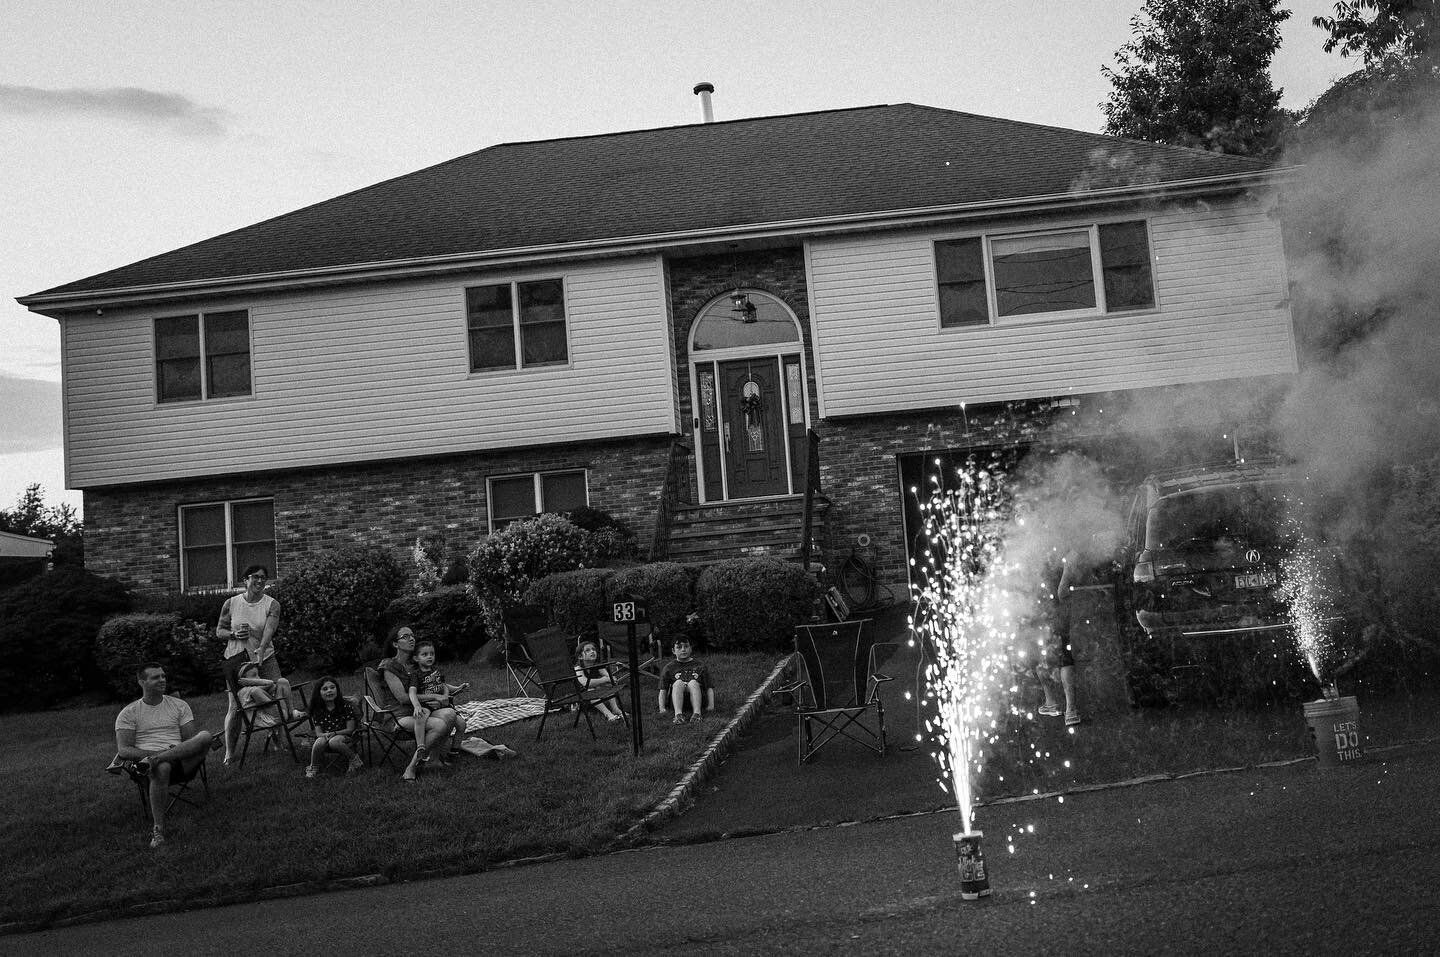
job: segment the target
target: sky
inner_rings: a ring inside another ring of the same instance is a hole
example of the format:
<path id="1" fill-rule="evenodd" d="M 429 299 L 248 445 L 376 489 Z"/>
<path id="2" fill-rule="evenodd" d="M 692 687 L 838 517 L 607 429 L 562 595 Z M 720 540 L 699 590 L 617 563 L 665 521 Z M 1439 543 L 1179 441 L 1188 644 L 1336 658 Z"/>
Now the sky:
<path id="1" fill-rule="evenodd" d="M 41 482 L 48 502 L 82 505 L 80 493 L 64 490 L 58 322 L 26 311 L 16 299 L 499 143 L 699 123 L 695 83 L 711 81 L 716 120 L 905 102 L 1098 132 L 1109 87 L 1100 70 L 1127 39 L 1141 0 L 926 0 L 767 2 L 499 0 L 220 2 L 6 0 L 0 15 L 0 507 L 12 507 L 28 483 Z M 1330 11 L 1330 0 L 1295 0 L 1271 74 L 1287 108 L 1301 108 L 1359 64 L 1322 51 L 1324 34 L 1309 21 Z"/>

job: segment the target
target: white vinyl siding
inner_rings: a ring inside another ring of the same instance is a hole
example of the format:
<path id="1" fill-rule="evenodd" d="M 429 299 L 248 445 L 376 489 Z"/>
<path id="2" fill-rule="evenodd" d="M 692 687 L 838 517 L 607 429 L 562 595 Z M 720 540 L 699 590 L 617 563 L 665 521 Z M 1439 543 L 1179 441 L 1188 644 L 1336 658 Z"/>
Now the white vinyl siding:
<path id="1" fill-rule="evenodd" d="M 879 234 L 810 242 L 807 247 L 807 264 L 823 416 L 839 416 L 1113 390 L 1295 372 L 1296 359 L 1279 227 L 1254 201 L 1214 201 L 1099 217 Z M 1157 306 L 1149 309 L 1076 318 L 1033 316 L 1021 324 L 941 328 L 933 245 L 936 240 L 1029 228 L 1059 228 L 1140 218 L 1148 219 Z"/>
<path id="2" fill-rule="evenodd" d="M 252 340 L 252 395 L 197 403 L 157 403 L 154 399 L 153 319 L 182 309 L 122 310 L 68 318 L 63 322 L 68 485 L 81 488 L 109 484 L 673 432 L 676 427 L 662 269 L 657 257 L 634 257 L 563 268 L 461 275 L 448 279 L 341 288 L 247 300 Z M 464 288 L 478 284 L 552 277 L 564 274 L 570 356 L 566 366 L 470 372 Z M 194 302 L 182 311 L 202 311 L 214 303 Z"/>

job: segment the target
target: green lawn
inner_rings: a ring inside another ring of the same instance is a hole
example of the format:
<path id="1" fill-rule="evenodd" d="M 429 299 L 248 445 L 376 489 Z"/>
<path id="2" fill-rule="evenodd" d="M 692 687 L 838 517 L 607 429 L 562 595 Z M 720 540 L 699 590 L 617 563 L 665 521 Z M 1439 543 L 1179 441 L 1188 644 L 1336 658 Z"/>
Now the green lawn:
<path id="1" fill-rule="evenodd" d="M 775 655 L 706 655 L 717 689 L 718 714 L 700 726 L 670 724 L 655 713 L 653 684 L 644 684 L 644 754 L 633 758 L 625 726 L 597 721 L 595 742 L 582 725 L 572 731 L 569 714 L 550 718 L 542 742 L 534 741 L 538 718 L 486 731 L 485 736 L 520 751 L 521 759 L 503 762 L 462 758 L 449 770 L 426 771 L 415 785 L 402 784 L 398 769 L 371 769 L 354 776 L 307 779 L 286 753 L 257 755 L 258 737 L 243 770 L 222 767 L 215 753 L 210 762 L 211 801 L 200 809 L 177 806 L 168 822 L 169 844 L 152 852 L 131 781 L 101 772 L 113 754 L 113 720 L 121 704 L 0 716 L 0 790 L 7 798 L 0 834 L 0 922 L 47 920 L 156 900 L 219 901 L 269 886 L 380 873 L 409 873 L 445 867 L 479 868 L 503 861 L 556 852 L 579 855 L 605 848 L 664 797 L 709 741 L 777 663 Z M 503 669 L 447 665 L 451 682 L 470 681 L 478 698 L 508 697 Z M 218 730 L 224 718 L 223 694 L 190 699 L 200 727 Z M 357 690 L 354 678 L 343 681 L 346 693 Z"/>

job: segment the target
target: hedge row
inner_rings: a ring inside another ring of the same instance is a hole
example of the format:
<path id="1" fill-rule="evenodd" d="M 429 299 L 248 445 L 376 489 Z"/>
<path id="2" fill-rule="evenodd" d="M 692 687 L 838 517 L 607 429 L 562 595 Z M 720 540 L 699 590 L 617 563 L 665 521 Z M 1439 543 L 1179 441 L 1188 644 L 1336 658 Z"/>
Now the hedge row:
<path id="1" fill-rule="evenodd" d="M 646 600 L 652 625 L 661 636 L 688 633 L 712 649 L 728 651 L 788 649 L 795 625 L 811 619 L 818 596 L 818 585 L 798 564 L 769 558 L 744 558 L 717 562 L 695 575 L 694 567 L 664 562 L 616 569 L 582 569 L 549 575 L 532 584 L 525 596 L 526 603 L 544 608 L 553 624 L 576 635 L 594 629 L 594 622 L 611 619 L 611 603 L 626 597 Z M 699 621 L 690 623 L 692 613 Z"/>

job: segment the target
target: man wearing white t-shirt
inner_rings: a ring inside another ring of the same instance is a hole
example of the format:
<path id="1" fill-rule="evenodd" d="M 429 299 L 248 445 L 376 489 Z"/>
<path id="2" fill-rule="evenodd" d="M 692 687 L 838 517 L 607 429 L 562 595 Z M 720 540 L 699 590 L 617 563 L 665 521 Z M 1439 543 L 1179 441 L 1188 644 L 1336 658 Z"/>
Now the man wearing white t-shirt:
<path id="1" fill-rule="evenodd" d="M 160 664 L 150 662 L 136 670 L 143 697 L 122 709 L 114 723 L 118 758 L 136 761 L 136 770 L 149 775 L 149 797 L 154 825 L 150 846 L 157 849 L 165 842 L 164 821 L 170 784 L 189 780 L 199 770 L 211 745 L 212 735 L 207 731 L 196 731 L 192 710 L 184 700 L 166 695 L 166 676 Z"/>

